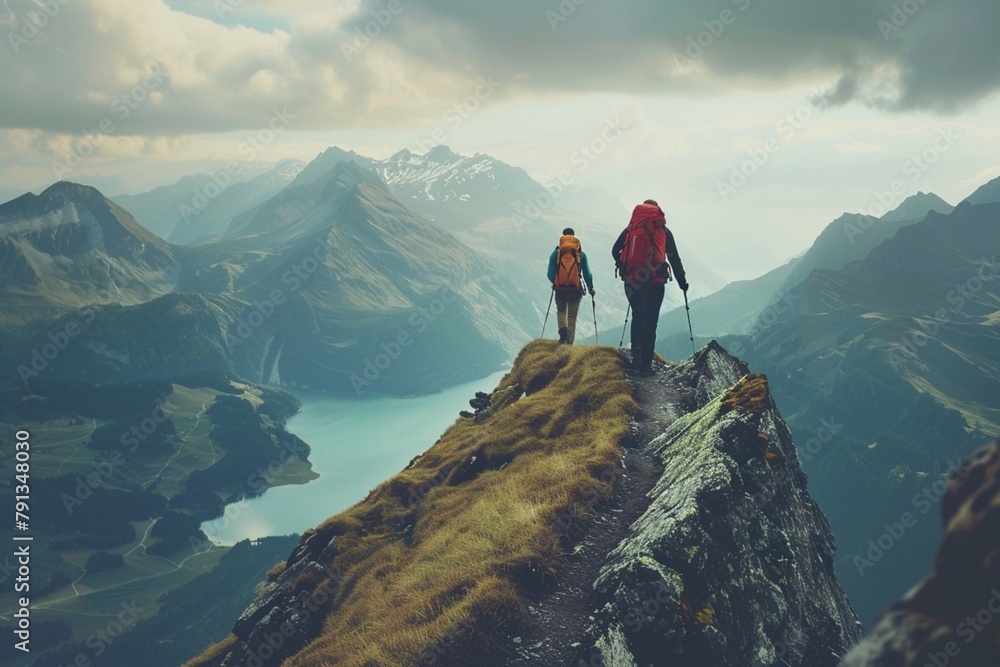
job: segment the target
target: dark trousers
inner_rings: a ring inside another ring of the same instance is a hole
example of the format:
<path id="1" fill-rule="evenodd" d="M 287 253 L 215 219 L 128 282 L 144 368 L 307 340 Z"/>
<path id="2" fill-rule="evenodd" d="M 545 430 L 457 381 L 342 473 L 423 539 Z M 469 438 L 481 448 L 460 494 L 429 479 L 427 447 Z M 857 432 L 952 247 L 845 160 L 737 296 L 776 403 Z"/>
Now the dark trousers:
<path id="1" fill-rule="evenodd" d="M 631 339 L 632 359 L 634 367 L 642 369 L 650 369 L 653 357 L 659 313 L 664 296 L 665 284 L 661 283 L 647 282 L 637 286 L 627 284 L 625 288 L 627 298 L 632 309 Z"/>

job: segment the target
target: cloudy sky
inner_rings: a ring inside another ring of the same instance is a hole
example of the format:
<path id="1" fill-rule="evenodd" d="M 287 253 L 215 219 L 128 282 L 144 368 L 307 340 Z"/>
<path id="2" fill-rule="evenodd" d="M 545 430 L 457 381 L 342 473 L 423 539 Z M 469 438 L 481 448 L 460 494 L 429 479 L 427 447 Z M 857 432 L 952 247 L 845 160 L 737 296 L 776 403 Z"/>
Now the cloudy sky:
<path id="1" fill-rule="evenodd" d="M 805 249 L 824 225 L 844 211 L 876 212 L 919 190 L 932 190 L 954 204 L 1000 172 L 1000 39 L 1000 4 L 993 0 L 579 0 L 431 1 L 409 0 L 3 0 L 0 21 L 0 192 L 37 190 L 60 178 L 95 184 L 110 195 L 147 190 L 190 173 L 211 173 L 232 160 L 257 163 L 292 157 L 308 160 L 330 144 L 382 158 L 404 147 L 419 152 L 441 140 L 460 153 L 484 152 L 524 168 L 543 183 L 568 170 L 575 184 L 602 186 L 628 206 L 649 196 L 661 200 L 680 246 L 716 263 L 727 278 L 750 278 Z"/>

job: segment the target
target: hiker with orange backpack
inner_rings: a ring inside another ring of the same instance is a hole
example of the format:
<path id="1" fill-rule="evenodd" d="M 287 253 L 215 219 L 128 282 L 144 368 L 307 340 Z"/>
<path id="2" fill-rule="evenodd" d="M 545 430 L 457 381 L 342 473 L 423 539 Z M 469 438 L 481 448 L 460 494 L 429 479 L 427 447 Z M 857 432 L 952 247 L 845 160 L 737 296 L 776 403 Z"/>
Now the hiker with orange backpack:
<path id="1" fill-rule="evenodd" d="M 618 273 L 625 284 L 625 293 L 633 313 L 631 332 L 631 371 L 637 375 L 652 376 L 652 362 L 659 314 L 664 296 L 665 283 L 671 280 L 671 268 L 681 290 L 686 294 L 689 287 L 673 236 L 665 223 L 665 215 L 655 200 L 650 199 L 635 207 L 628 227 L 621 233 L 612 250 Z"/>
<path id="2" fill-rule="evenodd" d="M 589 286 L 589 292 L 592 297 L 596 294 L 586 255 L 582 250 L 581 244 L 572 228 L 565 228 L 557 246 L 550 257 L 547 275 L 554 291 L 557 308 L 557 319 L 560 337 L 558 342 L 572 345 L 574 341 L 576 320 L 582 298 Z"/>

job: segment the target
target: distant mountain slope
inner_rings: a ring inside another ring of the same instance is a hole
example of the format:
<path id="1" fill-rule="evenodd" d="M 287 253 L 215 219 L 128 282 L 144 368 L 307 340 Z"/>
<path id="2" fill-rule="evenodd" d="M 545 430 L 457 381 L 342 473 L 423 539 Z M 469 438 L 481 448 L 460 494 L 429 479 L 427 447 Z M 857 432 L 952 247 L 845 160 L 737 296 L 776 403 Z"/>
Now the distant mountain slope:
<path id="1" fill-rule="evenodd" d="M 305 164 L 298 160 L 287 159 L 263 171 L 238 165 L 238 171 L 221 170 L 211 175 L 202 174 L 186 176 L 173 184 L 162 186 L 142 194 L 117 196 L 113 199 L 124 208 L 132 212 L 138 222 L 161 237 L 177 244 L 190 244 L 205 241 L 221 234 L 234 216 L 268 199 L 292 181 Z"/>
<path id="2" fill-rule="evenodd" d="M 790 274 L 801 259 L 796 258 L 756 279 L 731 283 L 711 295 L 691 302 L 693 316 L 697 323 L 697 334 L 699 338 L 709 338 L 730 333 L 753 334 L 757 320 L 768 305 L 778 309 L 786 307 L 781 301 L 776 299 Z M 665 338 L 672 334 L 687 333 L 687 320 L 683 310 L 678 308 L 661 317 L 661 336 Z"/>
<path id="3" fill-rule="evenodd" d="M 775 394 L 800 442 L 812 442 L 805 463 L 814 495 L 828 514 L 841 548 L 837 573 L 865 621 L 921 577 L 937 539 L 937 526 L 923 519 L 907 532 L 907 548 L 884 551 L 871 546 L 902 514 L 915 508 L 929 512 L 940 495 L 921 502 L 929 488 L 987 438 L 1000 433 L 1000 229 L 1000 204 L 973 206 L 964 202 L 949 215 L 931 213 L 923 221 L 903 228 L 859 262 L 849 264 L 839 271 L 817 271 L 789 294 L 790 307 L 754 340 L 744 340 L 748 360 L 771 377 Z M 877 563 L 880 586 L 871 585 L 865 563 Z"/>
<path id="4" fill-rule="evenodd" d="M 20 346 L 14 355 L 0 358 L 0 374 L 28 381 L 36 379 L 91 383 L 125 383 L 152 379 L 169 380 L 204 372 L 213 372 L 219 376 L 250 378 L 254 367 L 250 350 L 231 349 L 228 331 L 234 325 L 244 303 L 233 298 L 213 299 L 190 293 L 169 293 L 146 302 L 134 305 L 106 304 L 71 312 L 52 320 L 44 319 L 26 325 L 19 333 Z M 67 341 L 56 354 L 38 356 L 53 339 L 50 332 L 56 332 L 55 339 Z"/>
<path id="5" fill-rule="evenodd" d="M 954 208 L 935 195 L 921 193 L 905 199 L 900 206 L 878 219 L 867 215 L 846 213 L 825 228 L 806 253 L 756 279 L 734 283 L 692 304 L 692 312 L 698 323 L 697 335 L 705 339 L 726 334 L 753 334 L 772 323 L 789 310 L 788 291 L 808 278 L 814 271 L 825 269 L 839 269 L 849 262 L 863 259 L 877 246 L 894 235 L 901 228 L 919 222 L 931 211 L 950 213 Z M 664 339 L 687 333 L 685 313 L 678 310 L 666 314 L 661 335 Z"/>
<path id="6" fill-rule="evenodd" d="M 472 228 L 483 222 L 499 217 L 510 217 L 516 204 L 535 199 L 546 192 L 545 188 L 520 168 L 510 166 L 487 155 L 461 156 L 453 152 L 446 146 L 437 146 L 422 156 L 416 155 L 405 149 L 376 164 L 375 169 L 399 199 L 415 211 L 450 229 L 457 227 Z"/>
<path id="7" fill-rule="evenodd" d="M 169 237 L 171 243 L 190 244 L 202 242 L 222 235 L 236 216 L 269 199 L 287 186 L 306 165 L 302 161 L 289 159 L 281 161 L 274 168 L 247 181 L 235 183 L 221 190 L 218 195 L 210 198 L 206 193 L 212 194 L 216 191 L 206 188 L 180 210 L 180 219 Z"/>
<path id="8" fill-rule="evenodd" d="M 377 173 L 390 191 L 408 208 L 452 232 L 468 231 L 485 221 L 514 215 L 517 206 L 546 194 L 546 190 L 522 169 L 510 166 L 487 155 L 461 156 L 451 151 L 447 146 L 439 145 L 421 156 L 404 149 L 384 160 L 378 160 L 333 147 L 323 152 L 300 173 L 293 183 L 296 187 L 313 183 L 342 161 L 352 162 L 365 169 Z"/>
<path id="9" fill-rule="evenodd" d="M 324 177 L 339 163 L 344 161 L 353 162 L 358 166 L 371 171 L 378 160 L 357 154 L 354 150 L 346 151 L 338 147 L 329 147 L 308 163 L 294 179 L 292 185 L 301 186 L 308 185 Z"/>
<path id="10" fill-rule="evenodd" d="M 290 242 L 323 225 L 359 184 L 364 183 L 385 190 L 385 184 L 370 170 L 364 168 L 351 161 L 337 161 L 323 174 L 314 178 L 311 172 L 300 172 L 310 178 L 298 178 L 271 198 L 235 217 L 224 234 L 224 238 L 240 238 L 252 236 L 262 236 L 257 242 L 272 245 Z"/>
<path id="11" fill-rule="evenodd" d="M 238 337 L 266 351 L 259 376 L 264 380 L 289 382 L 330 389 L 406 393 L 428 386 L 439 387 L 491 371 L 531 335 L 522 328 L 536 317 L 530 305 L 493 262 L 427 221 L 413 215 L 386 190 L 376 173 L 344 160 L 321 177 L 294 182 L 275 197 L 235 220 L 227 233 L 233 240 L 201 247 L 201 253 L 218 252 L 229 247 L 257 248 L 240 263 L 220 260 L 195 273 L 186 284 L 191 289 L 211 289 L 211 284 L 229 286 L 249 302 Z M 265 316 L 266 304 L 276 292 L 282 301 L 280 317 Z"/>
<path id="12" fill-rule="evenodd" d="M 179 265 L 171 246 L 139 225 L 129 213 L 94 189 L 66 182 L 59 182 L 38 195 L 28 193 L 0 207 L 0 298 L 6 306 L 2 324 L 7 325 L 26 321 L 42 315 L 55 315 L 88 303 L 138 303 L 170 291 L 177 280 Z"/>
<path id="13" fill-rule="evenodd" d="M 338 162 L 347 160 L 378 174 L 392 194 L 406 206 L 450 232 L 470 247 L 497 261 L 499 271 L 525 293 L 541 322 L 550 293 L 545 277 L 548 257 L 565 227 L 572 227 L 581 239 L 591 265 L 599 295 L 596 300 L 598 327 L 623 320 L 627 304 L 621 293 L 621 283 L 615 279 L 610 249 L 628 219 L 629 211 L 618 202 L 610 202 L 606 193 L 583 189 L 553 194 L 524 171 L 487 155 L 463 156 L 441 145 L 420 156 L 405 149 L 382 161 L 332 147 L 316 158 L 296 179 L 295 186 L 313 182 Z M 693 277 L 692 296 L 709 294 L 726 284 L 707 263 L 685 249 L 680 241 L 685 267 Z M 583 324 L 577 339 L 582 342 L 591 336 L 592 327 Z M 679 303 L 678 294 L 670 294 L 668 302 Z"/>
<path id="14" fill-rule="evenodd" d="M 531 336 L 523 327 L 538 315 L 494 263 L 406 209 L 388 193 L 376 173 L 343 162 L 324 177 L 305 186 L 293 186 L 248 215 L 243 237 L 194 246 L 172 246 L 137 224 L 125 211 L 92 188 L 60 183 L 38 197 L 28 195 L 0 208 L 0 275 L 6 276 L 2 300 L 9 329 L 0 340 L 3 373 L 27 381 L 34 377 L 101 382 L 125 382 L 211 371 L 256 381 L 292 384 L 349 392 L 409 393 L 436 389 L 491 372 Z M 43 357 L 54 337 L 73 341 Z"/>
<path id="15" fill-rule="evenodd" d="M 971 204 L 977 205 L 981 204 L 1000 203 L 1000 177 L 998 177 L 980 187 L 971 195 L 965 200 Z"/>
<path id="16" fill-rule="evenodd" d="M 422 156 L 403 150 L 388 159 L 375 164 L 375 168 L 396 196 L 409 207 L 455 233 L 464 242 L 485 252 L 497 252 L 498 247 L 506 250 L 506 260 L 533 262 L 532 277 L 537 280 L 544 272 L 549 250 L 555 246 L 563 228 L 572 227 L 584 243 L 599 287 L 605 292 L 619 287 L 613 276 L 614 266 L 610 253 L 614 241 L 627 224 L 632 209 L 618 205 L 612 208 L 599 193 L 578 190 L 562 192 L 555 196 L 523 170 L 486 155 L 460 156 L 445 146 L 438 146 Z M 709 294 L 725 284 L 704 260 L 685 250 L 681 256 L 687 270 L 695 277 L 693 294 Z M 683 230 L 677 227 L 678 242 L 683 249 Z M 600 205 L 581 211 L 589 201 Z M 621 211 L 610 218 L 610 209 Z M 618 298 L 619 311 L 625 307 Z"/>
<path id="17" fill-rule="evenodd" d="M 912 220 L 921 220 L 931 211 L 943 214 L 948 214 L 956 208 L 933 193 L 918 192 L 917 194 L 909 197 L 898 207 L 879 218 L 882 222 L 898 222 Z"/>
<path id="18" fill-rule="evenodd" d="M 165 239 L 174 231 L 180 218 L 181 206 L 190 205 L 195 196 L 212 178 L 206 174 L 185 175 L 175 183 L 160 186 L 144 193 L 129 195 L 117 195 L 112 199 L 125 209 L 130 211 L 141 225 L 155 234 Z"/>
<path id="19" fill-rule="evenodd" d="M 879 218 L 860 214 L 845 214 L 826 227 L 786 280 L 785 288 L 793 287 L 807 278 L 811 272 L 820 269 L 839 269 L 849 262 L 863 259 L 875 248 L 887 239 L 891 238 L 902 228 L 922 220 L 932 211 L 942 214 L 949 214 L 955 208 L 935 195 L 922 193 L 908 198 L 898 207 Z"/>

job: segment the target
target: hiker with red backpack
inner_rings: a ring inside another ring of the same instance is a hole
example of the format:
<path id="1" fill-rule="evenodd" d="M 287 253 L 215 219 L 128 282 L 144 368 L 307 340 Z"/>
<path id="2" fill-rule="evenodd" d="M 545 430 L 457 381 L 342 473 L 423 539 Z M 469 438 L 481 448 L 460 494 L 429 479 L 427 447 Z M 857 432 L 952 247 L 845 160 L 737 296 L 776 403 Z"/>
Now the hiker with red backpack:
<path id="1" fill-rule="evenodd" d="M 671 280 L 671 269 L 679 287 L 686 295 L 689 285 L 672 235 L 665 223 L 665 215 L 655 200 L 650 199 L 635 207 L 629 225 L 620 235 L 613 247 L 612 252 L 618 272 L 625 284 L 624 289 L 633 314 L 631 330 L 631 372 L 643 376 L 653 375 L 652 362 L 659 314 L 665 291 L 665 283 Z"/>
<path id="2" fill-rule="evenodd" d="M 586 255 L 582 250 L 581 244 L 572 228 L 565 228 L 557 246 L 550 257 L 547 276 L 553 288 L 557 310 L 557 318 L 560 338 L 558 342 L 572 345 L 574 341 L 576 320 L 582 298 L 589 286 L 589 292 L 592 297 L 596 294 Z"/>

